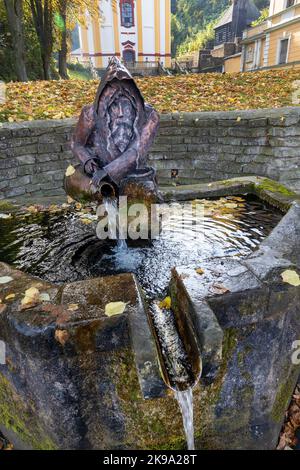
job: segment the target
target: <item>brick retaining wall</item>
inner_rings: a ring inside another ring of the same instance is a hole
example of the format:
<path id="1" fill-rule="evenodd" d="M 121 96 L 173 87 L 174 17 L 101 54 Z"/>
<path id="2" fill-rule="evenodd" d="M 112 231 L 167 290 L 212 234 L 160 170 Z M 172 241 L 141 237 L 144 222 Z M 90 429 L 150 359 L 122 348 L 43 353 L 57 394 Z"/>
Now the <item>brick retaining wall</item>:
<path id="1" fill-rule="evenodd" d="M 260 110 L 225 112 L 179 113 L 162 115 L 160 130 L 149 156 L 151 163 L 157 170 L 160 183 L 170 183 L 171 170 L 178 169 L 178 182 L 183 183 L 218 180 L 238 176 L 254 175 L 266 176 L 279 181 L 296 190 L 300 190 L 300 106 L 275 110 Z M 69 145 L 70 136 L 76 122 L 73 118 L 55 121 L 36 121 L 17 123 L 7 123 L 0 125 L 0 199 L 26 195 L 49 196 L 63 193 L 62 182 L 65 169 L 73 160 Z"/>

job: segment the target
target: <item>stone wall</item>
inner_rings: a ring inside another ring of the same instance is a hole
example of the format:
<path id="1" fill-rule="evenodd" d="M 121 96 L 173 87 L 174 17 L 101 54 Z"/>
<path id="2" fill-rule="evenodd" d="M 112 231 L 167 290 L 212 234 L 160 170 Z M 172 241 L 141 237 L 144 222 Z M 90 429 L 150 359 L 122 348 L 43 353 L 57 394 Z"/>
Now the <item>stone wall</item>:
<path id="1" fill-rule="evenodd" d="M 292 189 L 300 190 L 300 108 L 293 107 L 274 110 L 260 110 L 225 112 L 179 113 L 161 115 L 160 130 L 150 154 L 150 162 L 157 170 L 160 183 L 171 183 L 171 170 L 178 170 L 177 182 L 182 184 L 226 179 L 231 177 L 251 175 L 264 176 L 280 181 Z M 36 121 L 20 123 L 11 123 L 0 125 L 0 199 L 26 195 L 47 196 L 63 194 L 62 181 L 65 168 L 73 160 L 69 145 L 70 136 L 75 124 L 75 119 L 54 121 Z"/>

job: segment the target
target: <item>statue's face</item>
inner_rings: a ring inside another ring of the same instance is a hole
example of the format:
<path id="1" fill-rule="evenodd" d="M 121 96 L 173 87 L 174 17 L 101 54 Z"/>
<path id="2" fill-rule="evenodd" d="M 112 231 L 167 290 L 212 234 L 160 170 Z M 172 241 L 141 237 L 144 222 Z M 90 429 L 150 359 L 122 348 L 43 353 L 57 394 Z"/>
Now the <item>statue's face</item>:
<path id="1" fill-rule="evenodd" d="M 130 100 L 125 96 L 118 96 L 113 102 L 110 106 L 108 111 L 110 116 L 110 128 L 113 141 L 120 151 L 124 152 L 128 146 L 133 134 L 134 122 L 136 117 L 136 113 L 134 108 Z"/>

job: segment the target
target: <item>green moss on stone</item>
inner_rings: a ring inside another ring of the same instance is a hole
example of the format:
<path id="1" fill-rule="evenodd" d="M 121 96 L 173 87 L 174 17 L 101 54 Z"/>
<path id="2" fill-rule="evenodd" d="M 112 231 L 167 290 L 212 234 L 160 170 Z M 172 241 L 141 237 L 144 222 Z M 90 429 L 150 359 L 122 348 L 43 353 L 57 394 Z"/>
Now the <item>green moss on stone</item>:
<path id="1" fill-rule="evenodd" d="M 284 196 L 293 197 L 297 197 L 296 193 L 290 190 L 283 185 L 275 181 L 265 178 L 259 182 L 257 189 L 258 191 L 265 190 L 269 191 L 273 193 L 278 193 Z"/>
<path id="2" fill-rule="evenodd" d="M 3 212 L 10 211 L 16 209 L 16 206 L 12 203 L 9 201 L 5 200 L 1 200 L 0 203 L 0 211 Z"/>
<path id="3" fill-rule="evenodd" d="M 283 420 L 285 412 L 287 409 L 291 399 L 295 384 L 296 380 L 293 374 L 290 374 L 288 378 L 282 381 L 277 392 L 273 407 L 271 413 L 272 419 L 276 422 L 280 422 Z"/>
<path id="4" fill-rule="evenodd" d="M 19 439 L 30 447 L 36 450 L 54 450 L 56 447 L 50 438 L 46 436 L 32 410 L 30 409 L 28 404 L 25 405 L 22 400 L 8 380 L 0 373 L 0 423 L 17 435 Z"/>

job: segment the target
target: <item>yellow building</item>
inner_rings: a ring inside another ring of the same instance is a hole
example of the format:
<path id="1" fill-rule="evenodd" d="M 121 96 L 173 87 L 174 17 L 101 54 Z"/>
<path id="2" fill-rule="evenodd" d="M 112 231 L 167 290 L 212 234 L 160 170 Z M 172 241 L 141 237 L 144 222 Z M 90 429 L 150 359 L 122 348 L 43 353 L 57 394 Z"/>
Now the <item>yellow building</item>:
<path id="1" fill-rule="evenodd" d="M 96 68 L 105 68 L 111 56 L 116 56 L 129 64 L 141 63 L 148 64 L 159 62 L 166 67 L 171 67 L 171 0 L 99 0 L 99 6 L 102 13 L 99 21 L 88 16 L 86 27 L 79 26 L 79 39 L 80 47 L 71 53 L 71 57 L 81 62 L 91 61 Z"/>
<path id="2" fill-rule="evenodd" d="M 249 71 L 282 67 L 286 68 L 293 67 L 300 67 L 300 0 L 271 0 L 270 7 L 269 16 L 266 21 L 259 25 L 245 30 L 243 35 L 242 46 L 242 53 L 238 56 L 228 57 L 225 61 L 224 71 L 228 73 L 237 72 L 237 61 L 239 61 L 240 67 L 239 71 Z"/>

